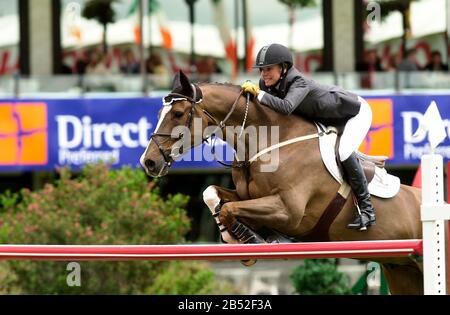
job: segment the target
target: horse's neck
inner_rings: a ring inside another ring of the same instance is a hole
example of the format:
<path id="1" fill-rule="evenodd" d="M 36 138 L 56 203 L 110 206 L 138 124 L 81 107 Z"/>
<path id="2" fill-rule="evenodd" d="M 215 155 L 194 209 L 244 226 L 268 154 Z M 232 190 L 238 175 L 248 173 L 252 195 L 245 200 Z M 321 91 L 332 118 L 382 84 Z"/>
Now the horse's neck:
<path id="1" fill-rule="evenodd" d="M 247 108 L 246 96 L 240 96 L 240 90 L 235 86 L 229 85 L 218 85 L 209 85 L 205 86 L 204 93 L 206 106 L 206 110 L 213 115 L 218 122 L 224 120 L 228 114 L 232 111 L 231 116 L 226 120 L 226 125 L 231 126 L 242 126 L 245 119 L 245 126 L 253 126 L 257 127 L 262 126 L 270 126 L 278 124 L 278 120 L 277 115 L 283 118 L 283 115 L 279 115 L 267 108 L 258 104 L 251 100 L 250 101 Z M 234 103 L 238 102 L 235 107 L 233 111 L 233 107 Z"/>

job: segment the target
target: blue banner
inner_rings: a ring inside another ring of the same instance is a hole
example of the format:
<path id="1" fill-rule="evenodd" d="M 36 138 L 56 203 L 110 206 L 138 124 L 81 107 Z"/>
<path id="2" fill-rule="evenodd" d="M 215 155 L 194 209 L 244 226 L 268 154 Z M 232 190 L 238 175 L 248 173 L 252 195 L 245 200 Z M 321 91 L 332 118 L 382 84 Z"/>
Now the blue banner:
<path id="1" fill-rule="evenodd" d="M 384 137 L 381 136 L 378 143 L 373 145 L 378 147 L 378 152 L 367 152 L 375 155 L 379 154 L 389 156 L 388 164 L 402 166 L 419 164 L 421 156 L 430 152 L 428 141 L 428 133 L 424 131 L 418 131 L 420 123 L 423 119 L 424 114 L 431 103 L 436 102 L 442 118 L 447 128 L 447 138 L 439 146 L 435 151 L 443 156 L 445 160 L 450 160 L 450 134 L 449 130 L 450 112 L 450 95 L 395 95 L 393 96 L 371 96 L 366 98 L 371 105 L 374 116 L 371 130 L 368 137 L 375 134 L 384 132 Z"/>
<path id="2" fill-rule="evenodd" d="M 113 167 L 120 167 L 124 165 L 139 167 L 139 158 L 147 146 L 149 138 L 158 122 L 158 113 L 162 105 L 160 98 L 134 98 L 130 99 L 59 99 L 37 100 L 0 100 L 0 172 L 52 170 L 56 167 L 67 166 L 76 169 L 88 163 L 100 160 L 110 161 Z M 450 108 L 450 95 L 384 95 L 366 97 L 373 110 L 373 124 L 366 140 L 361 147 L 361 151 L 375 155 L 389 155 L 388 165 L 418 165 L 422 154 L 429 152 L 426 131 L 414 136 L 426 110 L 432 101 L 436 101 L 449 132 Z M 224 168 L 214 160 L 210 145 L 204 145 L 190 152 L 191 159 L 187 158 L 174 164 L 174 168 L 192 170 L 207 170 Z M 232 161 L 233 151 L 220 141 L 216 143 L 218 160 Z M 446 160 L 450 159 L 450 138 L 448 137 L 437 150 Z"/>
<path id="3" fill-rule="evenodd" d="M 68 166 L 73 169 L 77 169 L 88 163 L 101 160 L 110 162 L 114 168 L 126 165 L 133 167 L 139 167 L 139 159 L 148 144 L 149 138 L 155 128 L 162 103 L 160 98 L 135 98 L 131 99 L 87 99 L 31 100 L 0 100 L 0 172 L 39 170 L 51 170 L 61 166 Z M 198 156 L 204 156 L 203 160 L 195 162 L 186 159 L 174 164 L 173 168 L 190 169 L 205 169 L 216 168 L 220 166 L 211 154 L 211 147 L 204 145 L 189 153 Z"/>

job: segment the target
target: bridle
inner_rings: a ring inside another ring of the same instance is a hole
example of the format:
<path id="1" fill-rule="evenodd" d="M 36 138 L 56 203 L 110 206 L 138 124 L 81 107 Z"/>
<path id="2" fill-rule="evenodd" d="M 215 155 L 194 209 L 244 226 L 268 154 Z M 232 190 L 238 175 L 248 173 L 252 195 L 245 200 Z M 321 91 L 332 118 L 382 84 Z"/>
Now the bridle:
<path id="1" fill-rule="evenodd" d="M 163 98 L 163 106 L 171 106 L 173 102 L 182 101 L 188 101 L 191 103 L 191 107 L 188 118 L 186 122 L 185 127 L 190 130 L 197 105 L 201 104 L 203 101 L 203 93 L 197 84 L 191 84 L 193 94 L 193 98 L 179 93 L 170 92 L 167 96 Z M 204 142 L 219 130 L 224 128 L 226 123 L 236 108 L 239 100 L 243 93 L 243 91 L 241 91 L 224 119 L 219 122 L 205 109 L 201 108 L 202 111 L 217 127 L 211 134 L 205 137 L 202 136 L 202 143 Z M 157 146 L 158 149 L 165 162 L 165 167 L 171 167 L 174 160 L 172 155 L 165 152 L 161 144 L 157 139 L 157 137 L 169 137 L 179 141 L 183 138 L 184 134 L 180 133 L 176 138 L 170 133 L 159 133 L 161 132 L 152 134 L 151 138 Z M 247 106 L 248 108 L 248 101 Z"/>
<path id="2" fill-rule="evenodd" d="M 335 127 L 328 127 L 320 132 L 313 134 L 301 136 L 278 143 L 262 150 L 247 161 L 239 161 L 230 165 L 217 160 L 218 163 L 230 168 L 241 168 L 249 165 L 255 161 L 261 156 L 273 150 L 296 143 L 317 138 L 333 133 L 339 133 Z M 203 102 L 203 95 L 201 89 L 196 84 L 191 84 L 193 93 L 193 97 L 186 96 L 182 94 L 172 92 L 162 99 L 164 106 L 171 106 L 172 103 L 178 101 L 188 101 L 192 104 L 185 127 L 190 130 L 196 106 Z M 230 110 L 222 121 L 218 122 L 206 109 L 201 108 L 201 110 L 216 127 L 216 129 L 204 138 L 202 135 L 202 143 L 204 142 L 212 136 L 218 131 L 226 127 L 226 123 L 236 109 L 239 99 L 243 95 L 243 91 L 241 90 Z M 184 134 L 179 134 L 178 137 L 173 137 L 173 135 L 168 133 L 154 133 L 151 138 L 157 146 L 161 155 L 164 158 L 165 164 L 161 171 L 166 167 L 171 167 L 173 160 L 172 154 L 167 155 L 156 137 L 169 137 L 179 140 L 183 138 Z M 247 94 L 246 110 L 241 132 L 244 129 L 247 118 L 249 105 L 249 95 Z M 211 152 L 213 152 L 214 145 Z"/>

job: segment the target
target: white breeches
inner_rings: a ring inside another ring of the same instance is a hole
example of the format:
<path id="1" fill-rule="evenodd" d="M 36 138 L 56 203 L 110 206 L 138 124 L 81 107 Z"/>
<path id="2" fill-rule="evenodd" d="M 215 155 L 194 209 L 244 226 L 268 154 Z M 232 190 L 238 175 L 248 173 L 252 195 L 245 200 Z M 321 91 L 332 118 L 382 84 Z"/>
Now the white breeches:
<path id="1" fill-rule="evenodd" d="M 365 138 L 370 128 L 372 121 L 372 111 L 369 104 L 362 98 L 358 97 L 361 104 L 360 110 L 358 114 L 350 119 L 346 123 L 344 131 L 342 135 L 339 149 L 340 159 L 341 161 L 345 161 L 352 153 L 352 152 L 357 151 L 359 147 Z"/>

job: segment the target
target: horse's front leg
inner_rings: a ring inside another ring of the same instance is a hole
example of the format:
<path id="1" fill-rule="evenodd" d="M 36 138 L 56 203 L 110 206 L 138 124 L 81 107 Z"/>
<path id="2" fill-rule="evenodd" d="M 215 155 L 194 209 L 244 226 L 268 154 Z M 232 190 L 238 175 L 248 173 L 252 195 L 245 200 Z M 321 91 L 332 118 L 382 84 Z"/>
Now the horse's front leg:
<path id="1" fill-rule="evenodd" d="M 261 243 L 265 242 L 263 238 L 253 231 L 263 226 L 275 230 L 282 231 L 290 228 L 293 223 L 297 224 L 291 214 L 287 209 L 283 201 L 279 195 L 274 195 L 261 198 L 241 201 L 229 202 L 223 205 L 220 212 L 219 220 L 240 243 Z"/>
<path id="2" fill-rule="evenodd" d="M 223 204 L 234 201 L 239 201 L 240 199 L 236 192 L 236 190 L 232 190 L 213 185 L 210 185 L 203 193 L 203 197 L 204 201 L 210 210 L 217 224 L 220 231 L 223 242 L 232 244 L 233 243 L 238 243 L 238 241 L 230 234 L 225 226 L 221 223 L 219 219 L 220 209 Z"/>

